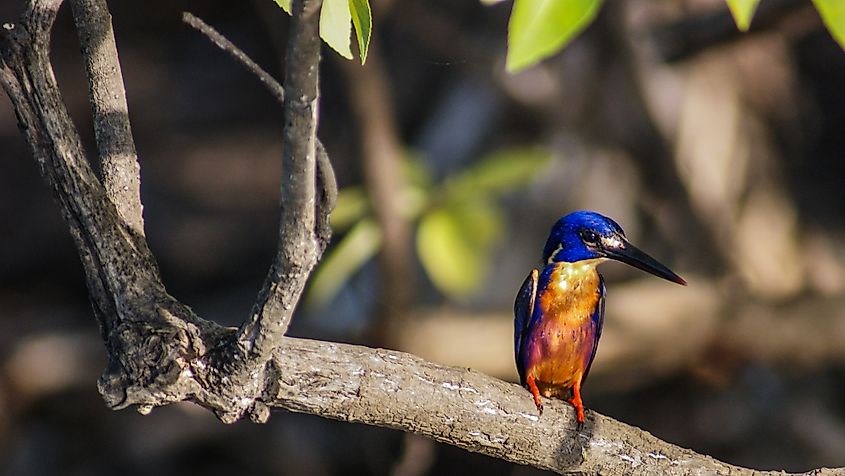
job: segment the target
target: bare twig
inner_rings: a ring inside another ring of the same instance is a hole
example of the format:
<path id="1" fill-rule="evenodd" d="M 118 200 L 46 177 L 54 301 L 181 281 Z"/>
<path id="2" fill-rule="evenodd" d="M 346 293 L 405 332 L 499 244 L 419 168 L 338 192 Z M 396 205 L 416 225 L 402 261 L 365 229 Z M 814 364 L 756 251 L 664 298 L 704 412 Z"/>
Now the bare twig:
<path id="1" fill-rule="evenodd" d="M 254 61 L 240 49 L 212 27 L 199 18 L 189 12 L 183 12 L 182 17 L 183 22 L 195 29 L 204 35 L 219 48 L 234 58 L 249 71 L 256 75 L 261 82 L 276 99 L 280 104 L 284 105 L 284 89 L 280 83 L 271 75 Z"/>
<path id="2" fill-rule="evenodd" d="M 320 252 L 324 251 L 331 237 L 331 229 L 329 225 L 329 214 L 334 208 L 337 196 L 337 186 L 332 165 L 322 143 L 317 139 L 316 147 L 317 189 L 318 196 L 317 211 L 317 236 Z M 276 99 L 284 108 L 284 89 L 280 83 L 256 63 L 245 53 L 212 27 L 199 18 L 189 12 L 183 12 L 183 21 L 204 35 L 213 43 L 236 60 L 246 69 L 256 75 L 261 82 Z"/>
<path id="3" fill-rule="evenodd" d="M 140 194 L 140 171 L 129 119 L 126 97 L 110 14 L 105 0 L 72 0 L 71 4 L 83 54 L 89 87 L 89 97 L 92 108 L 96 141 L 98 146 L 105 191 L 126 224 L 139 236 L 144 236 L 142 209 Z"/>

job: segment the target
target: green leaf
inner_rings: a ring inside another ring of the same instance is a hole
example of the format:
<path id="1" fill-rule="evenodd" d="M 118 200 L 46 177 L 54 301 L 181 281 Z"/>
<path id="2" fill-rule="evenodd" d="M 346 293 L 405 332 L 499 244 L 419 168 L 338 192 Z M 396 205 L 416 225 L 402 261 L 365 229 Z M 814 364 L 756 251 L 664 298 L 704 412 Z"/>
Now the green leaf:
<path id="1" fill-rule="evenodd" d="M 812 0 L 815 5 L 827 28 L 833 37 L 842 48 L 845 49 L 845 3 L 841 0 Z"/>
<path id="2" fill-rule="evenodd" d="M 274 0 L 275 3 L 280 7 L 289 15 L 291 15 L 291 0 Z"/>
<path id="3" fill-rule="evenodd" d="M 537 148 L 522 148 L 501 149 L 481 159 L 450 180 L 447 185 L 447 194 L 451 199 L 460 200 L 479 195 L 495 195 L 518 189 L 533 180 L 540 171 L 549 163 L 552 155 L 549 151 Z"/>
<path id="4" fill-rule="evenodd" d="M 372 19 L 370 6 L 368 0 L 349 0 L 349 8 L 351 12 L 353 23 L 358 41 L 361 64 L 365 63 L 372 31 Z"/>
<path id="5" fill-rule="evenodd" d="M 512 73 L 531 66 L 561 49 L 593 20 L 601 4 L 601 0 L 515 0 L 509 23 L 508 46 L 506 69 Z"/>
<path id="6" fill-rule="evenodd" d="M 348 0 L 324 0 L 321 8 L 320 17 L 319 32 L 322 39 L 333 49 L 344 58 L 348 59 L 352 59 L 351 45 L 351 34 L 352 26 L 351 19 L 350 4 Z"/>
<path id="7" fill-rule="evenodd" d="M 726 0 L 727 4 L 732 15 L 739 30 L 743 31 L 747 31 L 750 25 L 752 17 L 759 3 L 759 0 Z"/>
<path id="8" fill-rule="evenodd" d="M 382 234 L 380 229 L 373 219 L 368 218 L 358 222 L 327 255 L 315 272 L 308 293 L 305 303 L 308 307 L 329 302 L 354 273 L 375 256 L 381 246 Z"/>
<path id="9" fill-rule="evenodd" d="M 425 270 L 435 286 L 443 293 L 454 298 L 460 298 L 468 296 L 479 290 L 486 280 L 490 265 L 490 255 L 493 247 L 500 238 L 503 225 L 503 219 L 499 210 L 487 201 L 478 200 L 432 210 L 421 218 L 417 234 L 417 251 Z"/>

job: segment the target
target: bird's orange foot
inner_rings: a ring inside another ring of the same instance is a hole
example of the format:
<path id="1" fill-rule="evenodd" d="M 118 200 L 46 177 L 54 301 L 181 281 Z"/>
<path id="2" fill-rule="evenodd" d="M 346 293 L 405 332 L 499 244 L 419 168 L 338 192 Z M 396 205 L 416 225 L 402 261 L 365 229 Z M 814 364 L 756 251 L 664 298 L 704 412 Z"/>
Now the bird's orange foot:
<path id="1" fill-rule="evenodd" d="M 573 393 L 572 397 L 567 400 L 570 404 L 572 404 L 576 411 L 577 423 L 576 428 L 578 432 L 583 429 L 585 421 L 584 409 L 583 404 L 580 393 L 580 382 L 573 386 Z"/>
<path id="2" fill-rule="evenodd" d="M 539 412 L 539 415 L 542 416 L 543 412 L 543 406 L 540 397 L 540 393 L 538 388 L 536 384 L 535 378 L 531 375 L 529 375 L 526 380 L 529 389 L 532 394 L 534 402 Z"/>

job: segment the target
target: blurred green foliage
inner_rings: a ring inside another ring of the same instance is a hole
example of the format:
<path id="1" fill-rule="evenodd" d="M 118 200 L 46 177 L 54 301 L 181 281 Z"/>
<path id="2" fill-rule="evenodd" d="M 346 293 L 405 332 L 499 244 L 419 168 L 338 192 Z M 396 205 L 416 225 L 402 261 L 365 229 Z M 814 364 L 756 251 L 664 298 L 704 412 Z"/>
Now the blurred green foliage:
<path id="1" fill-rule="evenodd" d="M 601 5 L 602 0 L 514 0 L 509 26 L 506 67 L 509 72 L 516 72 L 529 67 L 560 50 L 579 33 L 592 22 Z M 845 49 L 845 0 L 812 0 L 826 26 L 836 41 Z M 759 0 L 725 0 L 740 31 L 748 31 Z"/>
<path id="2" fill-rule="evenodd" d="M 559 51 L 592 22 L 602 4 L 602 0 L 514 0 L 508 28 L 508 45 L 506 68 L 509 72 L 517 72 L 531 66 Z M 352 59 L 351 44 L 351 33 L 353 28 L 357 39 L 361 64 L 365 63 L 372 32 L 372 13 L 368 0 L 323 0 L 320 22 L 320 36 L 327 44 L 344 58 Z M 845 49 L 845 0 L 812 0 L 831 34 L 841 46 Z M 747 31 L 760 0 L 725 0 L 740 31 Z M 290 15 L 290 0 L 273 0 Z M 487 4 L 497 3 L 497 0 L 480 0 Z"/>
<path id="3" fill-rule="evenodd" d="M 405 159 L 403 184 L 398 201 L 400 211 L 405 219 L 416 223 L 416 250 L 424 270 L 438 290 L 455 300 L 470 296 L 482 287 L 489 272 L 491 254 L 504 236 L 505 216 L 496 199 L 527 185 L 548 163 L 552 154 L 546 151 L 530 148 L 510 148 L 497 151 L 480 159 L 470 166 L 439 183 L 434 182 L 423 161 L 416 157 L 409 157 Z M 382 234 L 373 216 L 372 207 L 362 187 L 348 187 L 340 191 L 336 208 L 331 217 L 333 230 L 346 234 L 327 254 L 313 277 L 306 300 L 307 306 L 329 302 L 351 277 L 377 254 L 381 244 Z"/>

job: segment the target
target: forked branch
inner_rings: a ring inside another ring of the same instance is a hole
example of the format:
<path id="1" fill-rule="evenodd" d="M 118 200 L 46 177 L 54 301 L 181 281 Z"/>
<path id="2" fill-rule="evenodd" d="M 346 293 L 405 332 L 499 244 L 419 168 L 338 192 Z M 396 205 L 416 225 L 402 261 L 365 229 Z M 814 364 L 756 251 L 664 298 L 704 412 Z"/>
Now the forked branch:
<path id="1" fill-rule="evenodd" d="M 88 165 L 78 134 L 62 101 L 49 60 L 50 31 L 61 0 L 32 0 L 19 25 L 6 25 L 0 48 L 0 83 L 12 101 L 23 134 L 46 180 L 50 185 L 81 256 L 95 311 L 109 355 L 109 364 L 98 385 L 107 403 L 114 409 L 136 406 L 141 412 L 177 401 L 192 401 L 214 411 L 225 423 L 247 416 L 265 422 L 272 407 L 411 432 L 479 453 L 563 473 L 596 474 L 753 474 L 746 471 L 661 441 L 642 431 L 592 412 L 584 433 L 572 431 L 572 410 L 562 402 L 550 402 L 542 418 L 537 417 L 530 398 L 520 387 L 472 371 L 445 367 L 401 352 L 283 337 L 299 294 L 327 239 L 326 218 L 334 192 L 329 166 L 318 174 L 325 156 L 316 139 L 319 42 L 316 32 L 318 2 L 294 2 L 293 30 L 287 57 L 284 176 L 279 251 L 251 320 L 239 331 L 202 320 L 165 291 L 143 235 L 134 233 L 114 201 L 135 200 L 134 195 L 110 194 Z M 99 6 L 79 14 L 101 16 L 76 22 L 81 30 L 102 26 L 107 16 L 102 2 L 80 3 Z M 113 86 L 92 67 L 90 80 L 108 89 Z M 137 171 L 131 163 L 115 161 L 126 172 Z M 842 470 L 818 470 L 811 474 L 845 474 Z M 80 38 L 95 38 L 91 31 L 80 31 Z M 112 150 L 100 144 L 101 157 Z M 83 48 L 83 55 L 94 55 L 94 49 Z"/>
<path id="2" fill-rule="evenodd" d="M 288 328 L 294 311 L 310 274 L 322 254 L 324 240 L 318 236 L 318 232 L 328 233 L 328 228 L 319 229 L 315 206 L 318 202 L 317 183 L 317 148 L 318 86 L 320 51 L 319 22 L 320 0 L 294 0 L 291 7 L 292 11 L 290 33 L 286 56 L 285 90 L 295 92 L 284 95 L 284 149 L 282 161 L 281 208 L 280 238 L 277 253 L 250 317 L 239 331 L 238 342 L 245 350 L 249 359 L 260 362 L 266 361 Z"/>

